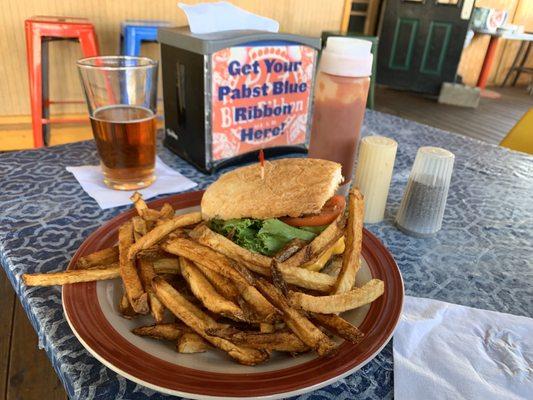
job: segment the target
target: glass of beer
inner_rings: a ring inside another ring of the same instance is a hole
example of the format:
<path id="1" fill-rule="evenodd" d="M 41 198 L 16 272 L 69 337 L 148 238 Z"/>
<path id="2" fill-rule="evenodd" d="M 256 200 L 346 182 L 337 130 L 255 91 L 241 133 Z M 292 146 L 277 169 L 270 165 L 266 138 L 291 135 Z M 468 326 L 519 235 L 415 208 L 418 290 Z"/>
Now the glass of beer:
<path id="1" fill-rule="evenodd" d="M 149 186 L 156 178 L 154 173 L 156 150 L 156 111 L 158 62 L 145 57 L 113 56 L 82 58 L 77 63 L 88 107 L 93 133 L 100 158 L 105 184 L 114 189 L 123 190 L 133 190 Z"/>

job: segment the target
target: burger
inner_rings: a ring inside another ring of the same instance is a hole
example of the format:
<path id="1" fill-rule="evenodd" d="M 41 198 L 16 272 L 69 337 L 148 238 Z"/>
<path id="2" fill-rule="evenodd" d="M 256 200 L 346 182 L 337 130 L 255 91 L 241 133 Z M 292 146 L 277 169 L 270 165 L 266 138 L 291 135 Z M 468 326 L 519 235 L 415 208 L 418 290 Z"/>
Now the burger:
<path id="1" fill-rule="evenodd" d="M 271 257 L 277 254 L 295 240 L 305 244 L 311 241 L 339 216 L 345 210 L 345 197 L 334 194 L 343 180 L 340 164 L 325 160 L 305 158 L 289 158 L 265 162 L 263 168 L 259 163 L 236 169 L 223 175 L 206 190 L 201 201 L 202 216 L 211 229 L 250 251 Z M 344 240 L 342 236 L 326 253 L 309 265 L 302 266 L 312 270 L 320 270 L 334 254 L 341 254 L 344 250 Z"/>

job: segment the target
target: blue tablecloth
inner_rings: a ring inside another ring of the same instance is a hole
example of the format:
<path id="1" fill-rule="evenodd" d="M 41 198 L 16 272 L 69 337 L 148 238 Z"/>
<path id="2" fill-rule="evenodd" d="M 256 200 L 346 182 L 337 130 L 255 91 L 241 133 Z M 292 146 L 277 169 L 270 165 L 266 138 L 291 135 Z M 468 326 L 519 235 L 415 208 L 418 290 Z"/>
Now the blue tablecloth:
<path id="1" fill-rule="evenodd" d="M 403 274 L 406 294 L 531 317 L 533 312 L 533 157 L 377 112 L 367 111 L 363 134 L 381 134 L 396 139 L 399 144 L 385 222 L 367 227 L 380 238 L 393 254 Z M 82 142 L 57 147 L 20 152 L 0 153 L 0 260 L 38 335 L 40 344 L 46 351 L 69 396 L 74 399 L 141 399 L 168 398 L 116 375 L 87 353 L 72 333 L 64 317 L 59 287 L 27 288 L 21 284 L 21 273 L 59 271 L 65 269 L 72 255 L 87 236 L 104 222 L 127 208 L 123 207 L 103 211 L 81 188 L 65 167 L 98 163 L 94 142 Z M 418 147 L 427 145 L 445 147 L 457 156 L 442 230 L 433 238 L 421 239 L 406 236 L 394 227 L 393 218 L 398 207 Z M 393 370 L 392 347 L 390 342 L 375 359 L 356 373 L 332 385 L 300 397 L 306 399 L 354 398 L 377 399 L 393 398 Z M 161 146 L 158 153 L 164 161 L 198 183 L 202 189 L 217 177 L 204 175 Z"/>

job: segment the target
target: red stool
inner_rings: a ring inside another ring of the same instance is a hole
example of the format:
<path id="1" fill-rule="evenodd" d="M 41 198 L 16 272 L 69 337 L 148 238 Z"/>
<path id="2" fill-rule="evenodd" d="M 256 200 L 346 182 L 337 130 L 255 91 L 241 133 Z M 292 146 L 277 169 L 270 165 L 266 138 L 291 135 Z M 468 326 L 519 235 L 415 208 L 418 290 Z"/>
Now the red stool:
<path id="1" fill-rule="evenodd" d="M 50 104 L 83 103 L 83 101 L 50 101 L 48 90 L 48 43 L 53 40 L 70 40 L 79 41 L 84 57 L 98 56 L 99 52 L 94 27 L 87 19 L 82 18 L 35 16 L 25 21 L 26 43 L 32 117 L 32 125 L 34 140 L 34 147 L 41 147 L 49 144 L 50 128 L 50 123 L 81 122 L 86 119 L 72 119 L 62 118 L 50 119 Z"/>

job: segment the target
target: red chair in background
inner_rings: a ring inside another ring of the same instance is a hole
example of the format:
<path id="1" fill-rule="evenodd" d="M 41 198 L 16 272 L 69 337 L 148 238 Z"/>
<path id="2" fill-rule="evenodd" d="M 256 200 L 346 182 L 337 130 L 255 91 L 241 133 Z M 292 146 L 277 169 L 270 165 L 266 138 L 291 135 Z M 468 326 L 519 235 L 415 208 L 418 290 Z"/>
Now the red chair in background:
<path id="1" fill-rule="evenodd" d="M 35 16 L 25 21 L 25 26 L 31 107 L 32 117 L 32 126 L 34 141 L 34 147 L 41 147 L 49 144 L 50 132 L 50 123 L 83 122 L 87 119 L 50 118 L 50 104 L 83 103 L 83 101 L 53 101 L 49 100 L 48 74 L 49 70 L 48 61 L 48 42 L 55 40 L 68 40 L 79 41 L 81 48 L 84 57 L 98 56 L 99 52 L 94 26 L 89 20 L 82 18 Z"/>

